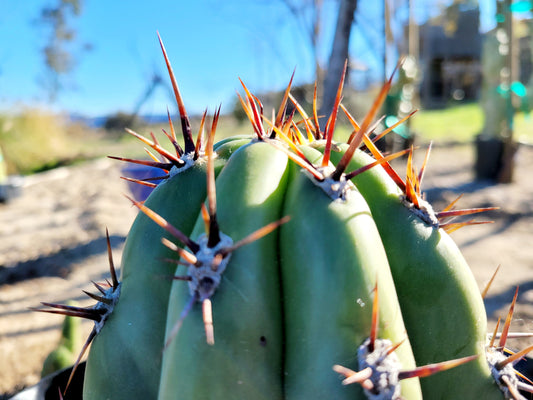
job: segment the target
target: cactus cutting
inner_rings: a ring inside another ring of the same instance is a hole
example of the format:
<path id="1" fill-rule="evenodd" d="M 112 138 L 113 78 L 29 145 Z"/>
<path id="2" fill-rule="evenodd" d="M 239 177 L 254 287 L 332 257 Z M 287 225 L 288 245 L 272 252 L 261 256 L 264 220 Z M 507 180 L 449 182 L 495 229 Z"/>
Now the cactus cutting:
<path id="1" fill-rule="evenodd" d="M 159 38 L 180 116 L 184 144 L 180 144 L 169 113 L 169 133 L 163 131 L 176 153 L 168 152 L 152 134 L 150 139 L 133 131 L 127 131 L 150 148 L 148 160 L 111 156 L 117 160 L 161 169 L 160 183 L 124 178 L 154 189 L 146 201 L 129 200 L 140 210 L 127 237 L 118 279 L 108 242 L 111 278 L 108 287 L 95 284 L 101 295 L 89 295 L 98 302 L 92 309 L 46 303 L 38 310 L 92 319 L 96 324 L 76 363 L 89 351 L 84 382 L 84 399 L 317 399 L 521 399 L 521 392 L 533 392 L 533 386 L 513 370 L 513 364 L 532 349 L 528 348 L 511 355 L 505 348 L 516 299 L 516 294 L 497 345 L 497 331 L 489 335 L 483 297 L 460 250 L 449 235 L 457 229 L 489 221 L 457 221 L 453 219 L 495 209 L 491 207 L 455 210 L 456 201 L 438 213 L 425 199 L 421 186 L 429 155 L 429 149 L 419 172 L 415 167 L 413 148 L 384 156 L 374 143 L 396 126 L 374 135 L 375 121 L 393 80 L 387 80 L 360 125 L 342 103 L 344 75 L 340 82 L 332 111 L 322 131 L 318 118 L 316 84 L 311 118 L 291 94 L 292 76 L 273 119 L 266 118 L 261 101 L 240 81 L 245 94 L 238 97 L 251 126 L 249 134 L 215 140 L 221 109 L 215 110 L 210 126 L 205 112 L 194 140 L 190 121 L 166 50 Z M 344 114 L 354 130 L 345 144 L 334 140 L 336 120 Z M 390 161 L 407 155 L 406 178 L 402 179 Z"/>

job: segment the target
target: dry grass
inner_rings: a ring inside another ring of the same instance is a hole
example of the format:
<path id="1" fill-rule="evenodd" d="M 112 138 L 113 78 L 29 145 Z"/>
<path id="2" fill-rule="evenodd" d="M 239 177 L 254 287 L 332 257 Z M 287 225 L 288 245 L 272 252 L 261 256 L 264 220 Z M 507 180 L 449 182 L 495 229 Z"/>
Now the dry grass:
<path id="1" fill-rule="evenodd" d="M 77 134 L 67 125 L 65 120 L 59 116 L 34 109 L 26 109 L 15 115 L 4 116 L 0 117 L 0 143 L 8 168 L 9 173 L 25 174 L 49 168 L 69 162 L 79 157 L 80 147 L 76 138 Z"/>
<path id="2" fill-rule="evenodd" d="M 0 146 L 10 174 L 28 174 L 79 161 L 110 155 L 118 155 L 126 157 L 147 157 L 135 139 L 126 133 L 116 131 L 108 132 L 71 122 L 64 116 L 50 113 L 37 109 L 26 109 L 12 115 L 0 115 Z M 441 110 L 420 110 L 411 119 L 411 128 L 424 141 L 433 140 L 437 142 L 472 142 L 483 127 L 483 115 L 480 106 L 474 103 Z M 216 134 L 218 139 L 228 136 L 253 133 L 249 121 L 238 122 L 232 115 L 221 116 Z M 519 112 L 515 118 L 515 138 L 522 142 L 533 143 L 533 120 L 527 115 Z M 169 145 L 161 129 L 169 130 L 167 123 L 153 125 L 139 125 L 135 131 L 149 138 L 151 132 L 155 133 L 165 147 Z M 343 118 L 339 117 L 336 140 L 343 140 L 348 136 L 352 129 Z M 200 124 L 199 118 L 192 118 L 191 125 L 195 138 Z M 174 120 L 175 128 L 180 136 L 181 131 L 179 120 Z M 207 121 L 205 131 L 209 131 L 210 121 Z"/>
<path id="3" fill-rule="evenodd" d="M 104 130 L 87 127 L 81 123 L 73 122 L 64 116 L 47 112 L 37 109 L 26 109 L 12 115 L 0 115 L 0 147 L 4 156 L 9 174 L 20 174 L 25 175 L 49 169 L 63 165 L 69 165 L 81 161 L 116 154 L 127 156 L 137 156 L 142 153 L 142 149 L 126 134 L 120 134 L 105 132 Z M 144 130 L 140 132 L 148 134 L 150 130 Z"/>

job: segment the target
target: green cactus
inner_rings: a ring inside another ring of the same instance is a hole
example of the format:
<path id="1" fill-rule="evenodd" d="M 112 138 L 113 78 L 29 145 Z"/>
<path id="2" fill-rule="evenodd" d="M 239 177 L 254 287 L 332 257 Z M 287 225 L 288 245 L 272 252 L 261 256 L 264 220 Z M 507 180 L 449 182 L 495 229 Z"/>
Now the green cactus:
<path id="1" fill-rule="evenodd" d="M 396 344 L 405 339 L 405 331 L 395 290 L 384 250 L 367 204 L 357 190 L 349 184 L 332 193 L 333 199 L 325 194 L 317 180 L 302 173 L 300 166 L 292 165 L 292 176 L 286 196 L 285 212 L 293 217 L 295 222 L 281 226 L 281 251 L 283 291 L 286 295 L 285 311 L 286 319 L 286 362 L 285 372 L 286 399 L 334 398 L 362 398 L 359 387 L 354 387 L 349 390 L 338 385 L 337 377 L 328 373 L 328 369 L 337 362 L 348 363 L 354 358 L 354 350 L 368 338 L 371 332 L 372 312 L 372 291 L 378 281 L 380 289 L 379 304 L 379 325 L 383 337 Z M 396 352 L 404 369 L 414 368 L 415 364 L 407 340 Z M 411 399 L 421 398 L 417 380 L 408 380 L 402 384 L 402 394 Z M 308 148 L 303 148 L 306 158 L 311 161 L 319 161 L 323 155 Z M 336 188 L 336 182 L 329 177 L 322 181 L 328 189 Z"/>
<path id="2" fill-rule="evenodd" d="M 333 136 L 344 82 L 340 83 L 336 103 L 323 133 L 318 127 L 316 109 L 310 119 L 290 94 L 290 83 L 273 122 L 267 119 L 258 100 L 243 85 L 246 95 L 241 101 L 255 133 L 249 137 L 234 137 L 213 143 L 220 112 L 215 113 L 206 146 L 201 136 L 193 142 L 189 122 L 168 58 L 161 43 L 174 89 L 183 127 L 184 149 L 178 144 L 172 125 L 169 137 L 177 152 L 171 155 L 156 142 L 131 132 L 163 157 L 164 161 L 121 160 L 150 165 L 164 170 L 163 182 L 154 186 L 154 190 L 145 203 L 131 201 L 141 210 L 128 235 L 121 265 L 120 284 L 110 262 L 113 283 L 108 290 L 101 287 L 95 309 L 68 308 L 68 313 L 95 319 L 84 384 L 84 399 L 367 399 L 503 399 L 518 391 L 510 360 L 487 339 L 485 310 L 478 288 L 463 257 L 443 228 L 455 228 L 461 225 L 444 225 L 439 219 L 483 210 L 433 212 L 430 205 L 421 200 L 420 179 L 408 159 L 408 178 L 403 182 L 387 162 L 396 155 L 382 157 L 368 137 L 372 122 L 392 82 L 386 84 L 360 127 L 345 109 L 355 131 L 347 144 L 334 143 Z M 297 124 L 295 114 L 286 114 L 289 98 L 302 118 Z M 363 144 L 375 154 L 373 158 L 359 149 Z M 66 307 L 44 303 L 55 308 Z"/>
<path id="3" fill-rule="evenodd" d="M 224 257 L 229 260 L 223 274 L 223 280 L 212 296 L 215 345 L 207 347 L 204 335 L 197 335 L 203 331 L 204 324 L 200 307 L 194 308 L 185 319 L 177 336 L 173 338 L 172 331 L 186 303 L 195 292 L 190 290 L 191 286 L 175 280 L 171 293 L 167 325 L 167 348 L 164 355 L 160 392 L 160 398 L 172 398 L 172 394 L 178 392 L 183 394 L 184 398 L 228 398 L 281 399 L 282 348 L 283 344 L 281 292 L 276 248 L 278 239 L 276 234 L 272 233 L 266 237 L 235 250 Z M 287 177 L 287 157 L 267 144 L 258 142 L 240 148 L 230 159 L 216 180 L 216 220 L 220 230 L 220 239 L 215 246 L 231 247 L 232 242 L 225 243 L 225 238 L 235 242 L 267 224 L 280 219 Z M 204 222 L 200 217 L 191 237 L 201 239 L 204 229 Z M 205 384 L 205 379 L 227 383 L 213 387 Z M 211 225 L 208 236 L 218 235 Z M 263 175 L 263 171 L 270 171 L 264 180 L 257 178 Z M 220 374 L 224 375 L 224 379 L 219 381 Z"/>
<path id="4" fill-rule="evenodd" d="M 417 214 L 426 211 L 433 213 L 428 204 L 421 204 L 418 208 L 406 202 L 404 194 L 381 167 L 372 169 L 352 179 L 369 203 L 385 247 L 396 286 L 408 334 L 412 342 L 416 360 L 419 365 L 475 354 L 483 354 L 486 340 L 486 321 L 483 303 L 473 275 L 457 247 L 444 230 L 423 220 Z M 464 396 L 478 396 L 485 399 L 502 397 L 491 377 L 488 364 L 482 357 L 462 368 L 426 378 L 421 382 L 426 399 L 446 394 L 445 398 L 451 398 L 457 389 L 453 384 L 461 374 L 469 374 L 470 382 L 465 389 Z M 357 169 L 375 160 L 363 152 L 357 152 L 350 163 L 351 169 Z M 449 316 L 443 320 L 442 315 Z"/>

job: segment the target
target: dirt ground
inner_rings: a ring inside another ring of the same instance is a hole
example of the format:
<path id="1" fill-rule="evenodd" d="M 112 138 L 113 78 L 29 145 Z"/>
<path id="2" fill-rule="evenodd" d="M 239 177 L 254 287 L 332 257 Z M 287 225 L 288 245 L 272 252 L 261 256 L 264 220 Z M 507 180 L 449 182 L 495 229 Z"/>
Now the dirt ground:
<path id="1" fill-rule="evenodd" d="M 38 381 L 43 360 L 57 343 L 62 317 L 33 312 L 27 308 L 38 306 L 40 301 L 59 302 L 75 299 L 82 305 L 91 304 L 81 290 L 95 291 L 90 281 L 100 281 L 107 276 L 108 268 L 105 239 L 105 227 L 109 229 L 116 264 L 119 264 L 125 238 L 136 213 L 122 194 L 129 192 L 125 181 L 119 179 L 121 164 L 105 158 L 80 165 L 61 168 L 25 178 L 19 196 L 0 207 L 0 398 Z M 521 285 L 512 330 L 522 332 L 533 332 L 533 148 L 521 146 L 516 159 L 515 183 L 505 185 L 492 185 L 486 182 L 472 182 L 473 149 L 469 145 L 434 147 L 423 186 L 431 202 L 438 211 L 463 192 L 460 208 L 498 206 L 502 209 L 477 218 L 481 220 L 491 219 L 495 223 L 464 228 L 452 234 L 471 266 L 480 287 L 486 284 L 497 266 L 501 263 L 501 269 L 486 301 L 491 327 L 498 317 L 506 314 L 516 286 Z M 87 334 L 92 326 L 87 322 L 83 325 Z M 511 346 L 521 346 L 525 343 L 512 342 Z M 417 158 L 420 163 L 423 157 L 422 151 Z"/>

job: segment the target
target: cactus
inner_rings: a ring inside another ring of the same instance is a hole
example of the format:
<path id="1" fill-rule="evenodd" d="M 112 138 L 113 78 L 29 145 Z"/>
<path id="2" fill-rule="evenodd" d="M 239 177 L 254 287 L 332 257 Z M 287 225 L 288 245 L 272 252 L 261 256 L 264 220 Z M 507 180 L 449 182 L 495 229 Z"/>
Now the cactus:
<path id="1" fill-rule="evenodd" d="M 173 155 L 155 141 L 129 131 L 159 154 L 146 161 L 116 158 L 162 169 L 161 183 L 138 181 L 155 189 L 145 202 L 130 201 L 141 210 L 128 235 L 121 265 L 121 281 L 116 278 L 110 253 L 111 282 L 108 289 L 98 284 L 97 306 L 87 309 L 44 303 L 59 312 L 92 318 L 96 325 L 84 348 L 91 342 L 84 384 L 84 399 L 176 398 L 191 399 L 441 399 L 516 398 L 519 389 L 533 389 L 518 382 L 511 364 L 520 356 L 507 357 L 503 351 L 512 313 L 506 322 L 500 343 L 487 342 L 486 318 L 481 295 L 461 254 L 444 229 L 452 230 L 471 223 L 445 224 L 441 219 L 488 210 L 484 209 L 436 212 L 421 198 L 420 185 L 422 174 L 415 174 L 410 153 L 407 180 L 402 180 L 388 162 L 399 154 L 383 157 L 370 140 L 371 125 L 392 81 L 386 83 L 360 127 L 341 104 L 343 81 L 339 85 L 335 106 L 322 133 L 317 122 L 316 101 L 312 119 L 290 95 L 290 82 L 275 118 L 269 122 L 258 99 L 243 85 L 245 96 L 239 98 L 254 130 L 250 137 L 233 137 L 214 143 L 220 111 L 214 113 L 206 144 L 203 139 L 204 115 L 196 143 L 193 139 L 189 121 L 168 57 L 161 43 L 180 113 L 185 148 L 179 145 L 169 116 L 170 133 L 165 133 L 177 151 Z M 342 109 L 355 128 L 347 144 L 333 142 L 337 114 Z M 286 113 L 289 99 L 302 119 Z M 363 144 L 373 157 L 362 151 Z"/>
<path id="2" fill-rule="evenodd" d="M 43 363 L 43 367 L 41 372 L 41 376 L 44 377 L 62 369 L 69 367 L 75 363 L 81 347 L 81 320 L 70 315 L 66 315 L 63 321 L 60 340 L 56 348 L 48 354 Z M 66 304 L 69 306 L 76 306 L 76 302 L 71 301 Z"/>
<path id="3" fill-rule="evenodd" d="M 408 160 L 408 176 L 405 182 L 396 175 L 383 168 L 372 168 L 364 173 L 355 175 L 352 180 L 369 204 L 384 244 L 398 293 L 408 334 L 413 344 L 413 349 L 417 363 L 421 365 L 454 358 L 483 353 L 486 339 L 486 324 L 483 303 L 474 278 L 462 255 L 444 229 L 456 229 L 456 224 L 448 225 L 439 222 L 446 217 L 469 214 L 489 210 L 488 208 L 482 209 L 435 213 L 430 205 L 421 198 L 420 187 L 421 175 L 415 173 L 410 152 Z M 430 377 L 421 382 L 424 394 L 427 398 L 452 397 L 457 389 L 454 384 L 461 374 L 468 374 L 470 381 L 461 394 L 467 398 L 474 396 L 488 399 L 502 397 L 494 385 L 486 359 L 480 358 L 463 368 Z M 348 169 L 357 170 L 376 161 L 371 156 L 359 150 L 349 157 Z M 339 163 L 344 162 L 343 156 L 357 146 L 340 143 L 332 153 L 332 160 Z M 369 124 L 374 111 L 371 110 L 358 130 L 359 134 L 353 137 L 354 145 L 363 141 L 363 132 Z M 384 158 L 367 138 L 366 144 L 380 160 Z M 444 314 L 452 315 L 448 320 L 441 319 Z M 315 142 L 314 146 L 320 148 L 325 146 Z"/>

